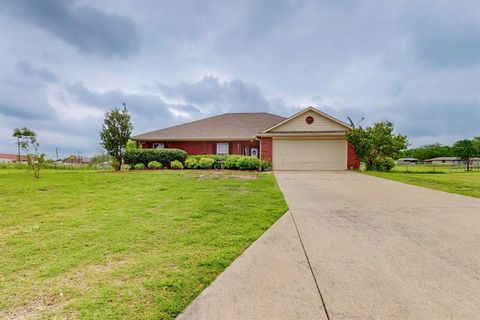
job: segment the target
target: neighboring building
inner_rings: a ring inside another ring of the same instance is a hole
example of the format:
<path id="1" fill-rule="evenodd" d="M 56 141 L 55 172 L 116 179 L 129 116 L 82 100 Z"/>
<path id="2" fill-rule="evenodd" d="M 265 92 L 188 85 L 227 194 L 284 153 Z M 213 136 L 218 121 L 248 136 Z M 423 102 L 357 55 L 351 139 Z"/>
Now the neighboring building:
<path id="1" fill-rule="evenodd" d="M 14 154 L 0 153 L 0 163 L 17 163 L 18 161 L 18 155 Z M 26 156 L 20 156 L 20 162 L 26 162 L 27 160 Z"/>
<path id="2" fill-rule="evenodd" d="M 74 155 L 70 155 L 70 156 L 60 161 L 63 163 L 70 164 L 85 164 L 89 163 L 90 159 L 87 157 L 80 156 L 80 157 Z"/>
<path id="3" fill-rule="evenodd" d="M 131 137 L 144 148 L 176 148 L 185 150 L 188 154 L 235 154 L 255 156 L 273 163 L 273 170 L 337 170 L 358 169 L 359 161 L 352 146 L 346 141 L 346 133 L 353 128 L 343 122 L 312 107 L 310 107 L 288 118 L 266 113 L 228 113 Z"/>
<path id="4" fill-rule="evenodd" d="M 426 163 L 431 164 L 442 164 L 455 165 L 459 165 L 466 164 L 465 161 L 461 160 L 461 158 L 457 157 L 438 157 L 426 160 L 425 161 Z"/>
<path id="5" fill-rule="evenodd" d="M 419 161 L 415 158 L 401 158 L 397 160 L 397 164 L 415 164 Z"/>
<path id="6" fill-rule="evenodd" d="M 476 158 L 470 158 L 470 165 L 475 166 L 480 166 L 480 158 L 478 157 L 474 157 Z"/>

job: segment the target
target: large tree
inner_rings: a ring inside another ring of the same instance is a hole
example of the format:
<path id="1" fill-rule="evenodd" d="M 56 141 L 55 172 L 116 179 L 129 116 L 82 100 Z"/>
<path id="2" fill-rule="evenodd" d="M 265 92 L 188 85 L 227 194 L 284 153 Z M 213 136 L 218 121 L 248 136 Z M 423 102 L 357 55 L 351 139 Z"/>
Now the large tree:
<path id="1" fill-rule="evenodd" d="M 365 128 L 360 127 L 352 130 L 347 134 L 348 141 L 353 144 L 357 154 L 361 161 L 365 162 L 367 170 L 375 170 L 381 168 L 383 163 L 392 161 L 391 158 L 395 158 L 401 150 L 405 149 L 408 145 L 408 140 L 406 136 L 393 133 L 394 128 L 392 123 L 388 121 L 376 122 L 373 126 Z"/>
<path id="2" fill-rule="evenodd" d="M 133 127 L 131 123 L 131 119 L 125 104 L 123 104 L 123 109 L 115 108 L 111 109 L 106 112 L 104 121 L 100 135 L 102 141 L 101 144 L 106 150 L 108 154 L 114 158 L 113 166 L 115 170 L 121 170 L 123 154 L 130 137 Z"/>
<path id="3" fill-rule="evenodd" d="M 465 140 L 460 140 L 454 143 L 452 147 L 452 150 L 455 156 L 459 157 L 463 160 L 466 161 L 467 167 L 467 171 L 471 170 L 470 169 L 470 158 L 471 158 L 477 155 L 478 151 L 476 147 L 476 146 L 472 140 L 464 139 Z"/>

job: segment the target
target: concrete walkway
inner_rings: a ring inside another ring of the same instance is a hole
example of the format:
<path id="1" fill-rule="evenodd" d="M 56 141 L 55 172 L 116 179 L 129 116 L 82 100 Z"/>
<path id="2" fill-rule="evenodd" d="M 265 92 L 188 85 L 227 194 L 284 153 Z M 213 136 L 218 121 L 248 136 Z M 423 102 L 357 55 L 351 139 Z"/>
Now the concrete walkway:
<path id="1" fill-rule="evenodd" d="M 276 176 L 291 211 L 284 216 L 238 259 L 180 315 L 178 319 L 325 319 L 327 315 L 331 319 L 478 319 L 480 306 L 480 200 L 418 187 L 350 172 L 277 172 Z"/>

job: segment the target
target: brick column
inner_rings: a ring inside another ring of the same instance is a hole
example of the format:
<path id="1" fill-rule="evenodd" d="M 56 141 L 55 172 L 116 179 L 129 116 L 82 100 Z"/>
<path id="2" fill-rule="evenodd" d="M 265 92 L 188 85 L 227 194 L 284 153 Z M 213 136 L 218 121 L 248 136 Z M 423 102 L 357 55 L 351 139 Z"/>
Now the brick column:
<path id="1" fill-rule="evenodd" d="M 350 170 L 359 170 L 360 166 L 360 160 L 357 155 L 354 146 L 349 142 L 348 141 L 348 146 L 347 165 L 347 169 Z"/>
<path id="2" fill-rule="evenodd" d="M 268 137 L 261 137 L 260 140 L 260 159 L 263 160 L 267 161 L 271 163 L 272 161 L 272 138 Z"/>

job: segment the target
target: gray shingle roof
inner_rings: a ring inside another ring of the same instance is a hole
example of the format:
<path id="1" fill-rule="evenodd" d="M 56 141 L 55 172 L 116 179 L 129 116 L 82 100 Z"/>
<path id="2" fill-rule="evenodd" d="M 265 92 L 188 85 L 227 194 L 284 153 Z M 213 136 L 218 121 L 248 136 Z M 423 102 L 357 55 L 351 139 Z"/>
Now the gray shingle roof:
<path id="1" fill-rule="evenodd" d="M 285 117 L 280 116 L 268 113 L 227 113 L 187 123 L 146 133 L 134 136 L 131 140 L 141 141 L 145 141 L 192 140 L 247 140 L 251 139 L 264 130 L 286 119 Z"/>

